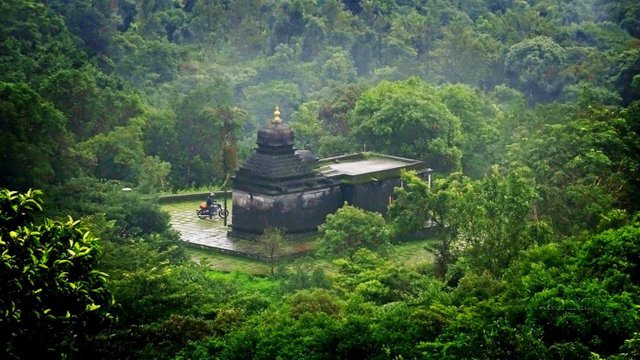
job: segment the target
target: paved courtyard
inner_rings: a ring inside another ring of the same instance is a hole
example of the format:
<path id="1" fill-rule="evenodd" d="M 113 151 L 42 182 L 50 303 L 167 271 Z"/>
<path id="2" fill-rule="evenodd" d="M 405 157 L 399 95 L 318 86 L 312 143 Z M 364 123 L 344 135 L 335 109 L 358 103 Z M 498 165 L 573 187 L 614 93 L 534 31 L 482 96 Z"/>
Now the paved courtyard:
<path id="1" fill-rule="evenodd" d="M 252 257 L 259 256 L 262 252 L 259 245 L 254 241 L 249 240 L 232 238 L 227 235 L 227 231 L 231 230 L 232 215 L 231 202 L 227 204 L 230 215 L 227 220 L 227 226 L 224 226 L 224 220 L 218 217 L 202 219 L 197 217 L 196 212 L 199 202 L 197 201 L 181 202 L 162 204 L 162 208 L 170 214 L 171 218 L 170 222 L 174 229 L 179 232 L 182 240 L 191 244 L 216 250 L 229 253 L 238 253 L 243 255 Z M 287 244 L 283 247 L 281 255 L 289 255 L 309 251 L 313 245 L 312 241 L 296 241 Z"/>

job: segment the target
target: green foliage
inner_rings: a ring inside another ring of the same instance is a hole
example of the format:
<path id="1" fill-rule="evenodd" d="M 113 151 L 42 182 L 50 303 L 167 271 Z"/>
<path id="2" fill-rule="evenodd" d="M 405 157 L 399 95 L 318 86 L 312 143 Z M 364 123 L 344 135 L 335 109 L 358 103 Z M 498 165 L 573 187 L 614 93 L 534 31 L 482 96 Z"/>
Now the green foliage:
<path id="1" fill-rule="evenodd" d="M 117 126 L 124 126 L 130 118 L 137 116 L 141 113 L 140 99 L 135 94 L 124 91 L 122 81 L 116 78 L 106 75 L 90 64 L 77 69 L 66 69 L 55 72 L 46 78 L 41 85 L 40 91 L 67 117 L 67 128 L 79 143 L 92 137 L 112 130 Z"/>
<path id="2" fill-rule="evenodd" d="M 341 305 L 330 292 L 324 289 L 301 290 L 292 295 L 288 300 L 288 302 L 291 307 L 291 314 L 294 318 L 298 318 L 306 313 L 313 314 L 323 313 L 329 315 L 338 316 L 341 311 Z"/>
<path id="3" fill-rule="evenodd" d="M 95 270 L 98 257 L 97 241 L 76 221 L 58 222 L 46 219 L 40 226 L 31 221 L 36 212 L 42 210 L 41 192 L 37 190 L 22 194 L 2 189 L 0 195 L 0 272 L 0 309 L 2 328 L 0 335 L 4 357 L 18 358 L 37 357 L 60 357 L 76 355 L 88 350 L 90 338 L 107 327 L 112 319 L 111 310 L 114 300 L 107 288 L 107 274 Z"/>
<path id="4" fill-rule="evenodd" d="M 563 78 L 561 75 L 564 69 L 566 58 L 565 50 L 550 38 L 542 36 L 524 40 L 510 47 L 509 51 L 505 59 L 505 71 L 512 84 L 528 96 L 530 104 L 537 100 L 545 101 L 554 98 L 559 92 L 563 85 Z"/>
<path id="5" fill-rule="evenodd" d="M 123 33 L 117 35 L 114 39 L 111 51 L 115 61 L 114 72 L 125 80 L 130 84 L 139 88 L 152 87 L 160 83 L 167 82 L 175 79 L 178 73 L 178 68 L 182 59 L 185 55 L 184 51 L 177 46 L 166 41 L 166 39 L 150 40 L 146 40 L 141 36 L 134 33 Z"/>
<path id="6" fill-rule="evenodd" d="M 285 233 L 283 230 L 276 228 L 266 228 L 263 233 L 257 240 L 260 245 L 262 252 L 264 257 L 270 265 L 271 269 L 271 275 L 274 276 L 274 269 L 276 261 L 280 255 L 279 253 L 284 244 L 285 238 Z"/>
<path id="7" fill-rule="evenodd" d="M 141 93 L 143 101 L 176 114 L 176 128 L 194 134 L 204 124 L 197 115 L 202 106 L 216 108 L 199 96 L 186 107 L 179 104 L 207 79 L 222 78 L 234 95 L 228 105 L 240 104 L 251 123 L 235 135 L 241 141 L 250 138 L 276 104 L 291 115 L 304 103 L 317 100 L 321 105 L 317 122 L 307 113 L 309 131 L 304 142 L 323 157 L 363 148 L 364 142 L 371 149 L 430 160 L 436 170 L 458 169 L 460 157 L 463 171 L 476 178 L 492 163 L 498 161 L 503 148 L 493 148 L 496 132 L 488 125 L 490 118 L 501 117 L 476 94 L 469 97 L 457 85 L 439 95 L 443 99 L 461 97 L 447 103 L 448 110 L 461 120 L 461 132 L 434 98 L 422 94 L 425 86 L 410 87 L 402 97 L 421 99 L 429 105 L 414 106 L 405 102 L 382 122 L 368 127 L 361 124 L 380 108 L 354 111 L 355 127 L 346 123 L 360 91 L 351 86 L 375 87 L 380 78 L 403 81 L 413 75 L 434 83 L 460 82 L 490 90 L 506 81 L 526 93 L 530 105 L 562 95 L 563 100 L 575 99 L 576 83 L 594 90 L 594 96 L 613 102 L 619 95 L 625 105 L 634 101 L 636 68 L 632 36 L 620 29 L 633 29 L 635 7 L 624 2 L 620 5 L 553 2 L 373 2 L 364 4 L 335 1 L 312 2 L 300 1 L 274 3 L 262 0 L 225 1 L 119 1 L 117 8 L 107 1 L 49 1 L 45 4 L 27 0 L 19 0 L 2 12 L 4 43 L 0 64 L 4 80 L 27 83 L 66 116 L 68 132 L 82 142 L 119 126 L 128 127 L 129 119 L 142 115 L 140 100 L 120 79 Z M 170 185 L 175 188 L 226 181 L 227 176 L 218 176 L 220 159 L 202 155 L 180 133 L 148 134 L 145 127 L 143 136 L 160 146 L 145 145 L 145 153 L 137 157 L 135 167 L 126 167 L 119 178 L 136 178 L 141 188 L 151 192 L 168 185 L 161 179 L 171 164 Z M 400 140 L 385 140 L 381 128 L 389 128 Z M 345 89 L 341 97 L 331 99 L 334 89 Z M 241 160 L 245 150 L 238 151 Z"/>
<path id="8" fill-rule="evenodd" d="M 499 41 L 488 34 L 476 32 L 468 23 L 460 21 L 453 24 L 445 29 L 442 38 L 436 41 L 433 50 L 430 54 L 436 59 L 437 72 L 442 79 L 454 83 L 460 82 L 471 85 L 486 88 L 499 84 L 503 78 L 500 73 L 503 65 L 499 63 L 501 50 L 501 45 Z"/>
<path id="9" fill-rule="evenodd" d="M 580 265 L 587 271 L 586 276 L 604 281 L 609 291 L 637 291 L 640 286 L 640 254 L 640 230 L 637 222 L 633 224 L 606 231 L 592 238 L 584 244 L 582 251 L 578 256 Z"/>
<path id="10" fill-rule="evenodd" d="M 357 250 L 363 248 L 375 250 L 379 249 L 390 243 L 390 232 L 382 215 L 357 208 L 348 204 L 346 204 L 335 213 L 328 215 L 325 223 L 319 227 L 322 237 L 319 252 L 322 256 L 341 256 L 346 255 L 352 258 Z"/>
<path id="11" fill-rule="evenodd" d="M 0 82 L 0 110 L 2 117 L 0 124 L 0 136 L 3 140 L 0 144 L 0 177 L 0 185 L 13 187 L 25 190 L 32 186 L 42 186 L 48 183 L 60 180 L 79 169 L 74 165 L 72 153 L 69 148 L 71 144 L 71 138 L 66 130 L 64 115 L 49 102 L 41 97 L 26 84 L 22 83 L 10 83 Z"/>
<path id="12" fill-rule="evenodd" d="M 320 288 L 327 289 L 331 288 L 332 282 L 329 276 L 323 268 L 316 266 L 310 266 L 307 264 L 296 262 L 289 268 L 279 268 L 278 275 L 282 280 L 280 287 L 280 290 L 284 293 L 291 293 L 298 290 L 314 288 Z"/>
<path id="13" fill-rule="evenodd" d="M 104 220 L 113 222 L 114 229 L 108 232 L 111 236 L 106 239 L 117 242 L 122 242 L 128 239 L 160 233 L 165 237 L 174 241 L 177 239 L 177 235 L 169 229 L 169 215 L 161 210 L 153 200 L 144 200 L 139 193 L 132 191 L 123 191 L 123 184 L 116 181 L 101 181 L 89 177 L 73 179 L 63 184 L 49 188 L 47 194 L 48 203 L 56 204 L 47 209 L 49 215 L 55 217 L 63 217 L 68 214 L 74 217 L 93 216 L 97 218 L 104 216 Z"/>
<path id="14" fill-rule="evenodd" d="M 428 183 L 409 171 L 401 176 L 405 186 L 396 190 L 397 199 L 390 209 L 390 216 L 398 234 L 418 231 L 430 228 L 439 230 L 437 242 L 433 249 L 436 262 L 436 275 L 443 279 L 448 267 L 456 257 L 463 256 L 466 264 L 470 265 L 476 272 L 489 271 L 495 274 L 501 272 L 524 250 L 534 243 L 546 239 L 547 227 L 538 223 L 533 219 L 529 220 L 536 191 L 528 169 L 523 168 L 506 172 L 495 165 L 486 177 L 480 180 L 473 182 L 460 174 L 452 174 L 449 178 L 436 181 L 432 190 Z"/>
<path id="15" fill-rule="evenodd" d="M 32 343 L 54 349 L 40 357 L 171 358 L 448 358 L 632 358 L 638 351 L 637 222 L 631 214 L 638 209 L 640 174 L 637 25 L 638 5 L 633 1 L 429 1 L 101 0 L 18 0 L 0 3 L 0 109 L 0 185 L 24 190 L 49 185 L 47 215 L 78 218 L 103 239 L 100 269 L 110 273 L 121 322 L 101 332 L 99 350 L 90 351 L 82 329 L 99 329 L 99 320 L 75 328 L 79 337 L 67 336 L 69 329 L 25 327 Z M 143 201 L 137 193 L 227 184 L 237 164 L 253 150 L 255 134 L 278 104 L 303 145 L 326 157 L 366 149 L 425 160 L 435 171 L 431 190 L 425 181 L 407 173 L 389 217 L 396 236 L 435 227 L 439 232 L 428 250 L 435 254 L 435 273 L 446 281 L 446 285 L 408 265 L 397 265 L 359 247 L 375 248 L 391 239 L 383 218 L 346 207 L 326 224 L 325 251 L 348 257 L 327 268 L 301 261 L 280 266 L 276 277 L 258 280 L 232 274 L 213 274 L 185 260 L 176 234 L 168 227 L 168 218 L 153 201 Z M 42 239 L 41 233 L 78 232 L 77 226 L 47 221 L 42 225 L 2 227 L 4 247 L 16 238 Z M 29 209 L 2 220 L 31 225 L 37 205 Z M 41 325 L 49 318 L 22 312 Z M 47 271 L 39 266 L 19 269 L 40 274 Z M 44 291 L 24 295 L 43 298 Z M 61 285 L 56 277 L 45 286 Z M 64 315 L 55 325 L 66 326 Z"/>
<path id="16" fill-rule="evenodd" d="M 542 185 L 540 191 L 542 199 L 539 211 L 549 217 L 556 228 L 565 233 L 575 232 L 579 229 L 594 229 L 600 220 L 600 215 L 609 211 L 618 203 L 620 207 L 635 209 L 633 205 L 627 205 L 628 199 L 633 198 L 635 191 L 633 187 L 638 161 L 634 153 L 638 147 L 635 122 L 632 107 L 625 113 L 620 113 L 612 109 L 584 104 L 585 107 L 569 107 L 562 111 L 554 111 L 556 119 L 548 119 L 549 123 L 543 126 L 526 139 L 510 147 L 511 158 L 528 166 L 533 170 L 537 183 Z M 538 108 L 542 111 L 550 108 Z"/>
<path id="17" fill-rule="evenodd" d="M 369 302 L 377 304 L 385 304 L 412 298 L 433 284 L 438 284 L 435 280 L 429 279 L 409 268 L 395 265 L 366 249 L 362 249 L 357 251 L 350 260 L 342 259 L 334 261 L 339 269 L 339 275 L 336 282 L 343 292 L 354 296 L 356 301 Z"/>
<path id="18" fill-rule="evenodd" d="M 291 126 L 295 134 L 296 143 L 299 144 L 298 149 L 310 150 L 317 154 L 320 147 L 321 138 L 327 136 L 327 132 L 318 118 L 318 114 L 319 104 L 314 101 L 302 104 L 298 110 L 291 115 Z"/>
<path id="19" fill-rule="evenodd" d="M 223 180 L 235 170 L 235 143 L 246 113 L 239 109 L 231 106 L 231 93 L 227 84 L 222 79 L 214 79 L 213 81 L 190 92 L 178 102 L 175 109 L 176 117 L 174 129 L 166 129 L 161 136 L 170 136 L 166 138 L 155 139 L 154 142 L 167 143 L 174 152 L 161 154 L 172 164 L 170 177 L 174 186 L 182 187 L 207 185 Z"/>
<path id="20" fill-rule="evenodd" d="M 457 209 L 455 221 L 458 234 L 458 245 L 467 262 L 477 271 L 481 272 L 485 270 L 497 275 L 519 256 L 521 252 L 538 240 L 527 233 L 528 224 L 536 220 L 529 218 L 532 210 L 533 201 L 537 195 L 531 173 L 527 168 L 518 169 L 505 173 L 498 167 L 493 167 L 489 175 L 475 184 L 473 191 L 467 192 L 461 198 L 460 205 Z"/>
<path id="21" fill-rule="evenodd" d="M 634 328 L 638 323 L 638 317 L 633 314 L 634 303 L 628 293 L 609 293 L 597 282 L 587 281 L 569 286 L 559 284 L 537 293 L 528 300 L 528 321 L 536 324 L 544 330 L 543 340 L 548 343 L 563 343 L 578 342 L 592 348 L 598 352 L 612 353 L 618 349 L 613 344 L 621 345 L 627 335 L 632 333 Z"/>
<path id="22" fill-rule="evenodd" d="M 70 32 L 82 40 L 86 49 L 88 54 L 93 55 L 105 53 L 117 29 L 118 24 L 117 20 L 116 7 L 112 6 L 106 1 L 84 2 L 86 1 L 65 1 L 53 0 L 48 2 L 49 6 L 65 18 L 65 22 Z"/>
<path id="23" fill-rule="evenodd" d="M 459 148 L 461 139 L 460 119 L 452 115 L 435 88 L 414 77 L 402 82 L 384 82 L 364 92 L 356 104 L 350 123 L 356 138 L 372 150 L 420 159 L 429 159 L 431 167 L 439 171 L 446 172 L 457 169 L 460 163 L 461 153 Z"/>
<path id="24" fill-rule="evenodd" d="M 5 39 L 0 46 L 0 74 L 2 81 L 15 82 L 37 83 L 49 74 L 61 69 L 73 68 L 86 61 L 87 55 L 78 49 L 78 41 L 66 30 L 64 19 L 54 14 L 48 6 L 39 2 L 27 0 L 0 3 L 0 21 L 3 25 L 0 31 L 0 37 Z"/>
<path id="25" fill-rule="evenodd" d="M 435 256 L 435 275 L 443 280 L 447 272 L 449 266 L 455 259 L 453 244 L 456 238 L 458 222 L 457 217 L 458 208 L 463 206 L 463 194 L 472 190 L 470 180 L 459 173 L 451 174 L 448 178 L 435 181 L 432 189 L 427 181 L 420 178 L 413 172 L 406 172 L 401 174 L 403 187 L 395 189 L 396 199 L 389 209 L 389 215 L 397 237 L 402 238 L 404 234 L 418 233 L 433 230 L 437 230 L 437 242 L 430 250 Z"/>
<path id="26" fill-rule="evenodd" d="M 478 90 L 468 86 L 458 84 L 454 85 L 446 85 L 440 89 L 440 95 L 450 112 L 460 119 L 462 138 L 461 146 L 462 154 L 461 162 L 463 174 L 477 179 L 487 173 L 491 165 L 499 159 L 499 154 L 495 153 L 495 146 L 499 138 L 499 130 L 497 118 L 499 113 L 494 103 L 484 94 Z"/>
<path id="27" fill-rule="evenodd" d="M 318 154 L 322 156 L 334 156 L 346 153 L 350 153 L 357 150 L 357 145 L 349 141 L 350 133 L 349 116 L 362 92 L 362 88 L 354 85 L 349 85 L 335 88 L 330 96 L 320 104 L 317 115 L 322 127 L 328 134 L 319 139 L 319 145 Z"/>

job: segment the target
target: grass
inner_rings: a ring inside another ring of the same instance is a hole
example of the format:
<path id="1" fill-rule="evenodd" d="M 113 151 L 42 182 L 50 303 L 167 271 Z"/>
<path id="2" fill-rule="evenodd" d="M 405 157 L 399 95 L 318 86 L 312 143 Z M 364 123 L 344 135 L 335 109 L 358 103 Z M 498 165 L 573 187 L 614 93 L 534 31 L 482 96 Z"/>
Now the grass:
<path id="1" fill-rule="evenodd" d="M 238 257 L 222 254 L 215 251 L 210 251 L 202 249 L 190 247 L 186 247 L 185 251 L 188 258 L 192 259 L 193 261 L 204 265 L 218 271 L 230 273 L 235 272 L 240 272 L 252 275 L 266 276 L 270 274 L 270 266 L 267 264 L 259 261 Z"/>
<path id="2" fill-rule="evenodd" d="M 229 281 L 239 284 L 242 289 L 263 294 L 274 294 L 278 289 L 280 282 L 270 277 L 258 276 L 253 276 L 253 275 L 236 271 L 230 273 L 217 271 L 211 271 L 207 273 L 208 278 Z"/>
<path id="3" fill-rule="evenodd" d="M 257 276 L 269 276 L 271 272 L 269 264 L 260 261 L 232 256 L 197 248 L 187 247 L 186 250 L 187 256 L 194 261 L 209 267 L 213 270 L 226 273 L 242 273 Z M 412 267 L 433 261 L 433 256 L 425 248 L 425 246 L 432 243 L 434 239 L 424 239 L 393 245 L 390 250 L 386 258 L 397 265 Z M 288 268 L 292 268 L 298 264 L 305 264 L 319 267 L 330 273 L 334 271 L 333 266 L 330 260 L 322 259 L 316 259 L 310 256 L 294 260 L 288 260 L 280 264 Z"/>
<path id="4" fill-rule="evenodd" d="M 410 267 L 423 263 L 433 263 L 433 255 L 426 250 L 425 246 L 433 243 L 433 238 L 413 241 L 393 245 L 389 253 L 388 258 L 393 262 L 400 265 L 404 265 Z"/>

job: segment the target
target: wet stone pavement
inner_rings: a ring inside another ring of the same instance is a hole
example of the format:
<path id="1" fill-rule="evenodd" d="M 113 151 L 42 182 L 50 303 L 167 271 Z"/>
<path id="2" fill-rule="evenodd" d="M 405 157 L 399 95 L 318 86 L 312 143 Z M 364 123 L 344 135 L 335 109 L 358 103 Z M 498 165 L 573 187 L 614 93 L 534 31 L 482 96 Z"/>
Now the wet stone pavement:
<path id="1" fill-rule="evenodd" d="M 173 228 L 179 232 L 182 240 L 196 246 L 210 249 L 225 253 L 229 253 L 245 257 L 260 258 L 262 252 L 259 245 L 255 241 L 243 239 L 232 238 L 228 236 L 227 231 L 231 230 L 232 215 L 231 202 L 227 204 L 230 214 L 226 221 L 228 226 L 224 226 L 224 220 L 217 216 L 212 218 L 201 219 L 197 217 L 196 211 L 200 202 L 197 201 L 182 202 L 170 203 L 161 205 L 162 209 L 166 211 L 170 214 L 171 218 L 170 222 Z M 286 244 L 282 249 L 280 256 L 292 255 L 306 252 L 312 249 L 313 245 L 312 241 L 303 241 L 297 240 Z"/>

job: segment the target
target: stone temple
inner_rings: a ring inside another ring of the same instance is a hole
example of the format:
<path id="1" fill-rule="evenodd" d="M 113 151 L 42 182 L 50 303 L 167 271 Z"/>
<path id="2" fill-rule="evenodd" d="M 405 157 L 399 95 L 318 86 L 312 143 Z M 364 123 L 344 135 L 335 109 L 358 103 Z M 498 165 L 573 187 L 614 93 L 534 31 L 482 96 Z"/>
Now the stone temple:
<path id="1" fill-rule="evenodd" d="M 262 233 L 266 227 L 276 227 L 282 229 L 288 234 L 306 235 L 316 232 L 318 226 L 324 222 L 327 215 L 334 212 L 346 202 L 363 209 L 385 213 L 388 205 L 392 201 L 395 187 L 401 186 L 400 170 L 413 170 L 423 177 L 430 177 L 430 170 L 423 161 L 371 153 L 359 153 L 318 160 L 310 151 L 295 151 L 294 146 L 294 134 L 290 127 L 281 120 L 277 107 L 273 118 L 267 126 L 259 130 L 257 137 L 257 149 L 237 171 L 232 183 L 233 221 L 230 235 L 234 237 L 253 238 Z"/>

